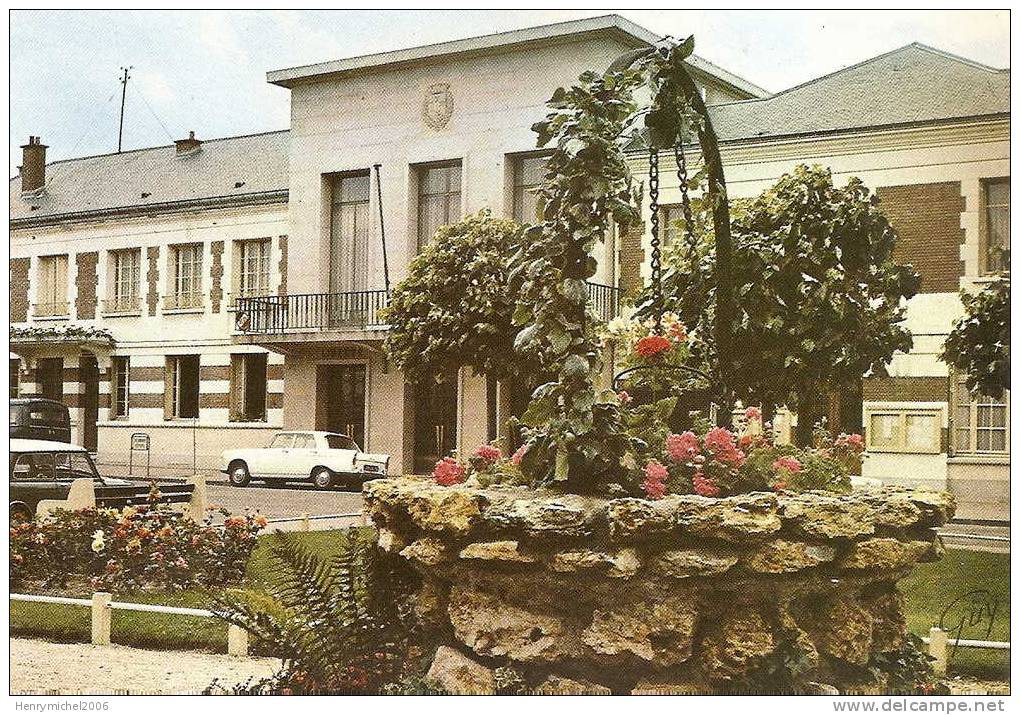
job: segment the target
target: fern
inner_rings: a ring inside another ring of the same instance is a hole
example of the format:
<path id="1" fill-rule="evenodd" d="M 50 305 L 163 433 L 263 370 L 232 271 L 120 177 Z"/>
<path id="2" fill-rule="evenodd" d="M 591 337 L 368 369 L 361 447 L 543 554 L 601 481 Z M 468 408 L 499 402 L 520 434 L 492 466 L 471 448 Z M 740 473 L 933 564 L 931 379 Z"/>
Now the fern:
<path id="1" fill-rule="evenodd" d="M 353 537 L 342 539 L 338 553 L 331 560 L 319 557 L 285 534 L 277 534 L 270 553 L 278 574 L 266 591 L 247 589 L 231 590 L 215 597 L 217 616 L 246 630 L 284 663 L 283 670 L 272 682 L 282 690 L 310 693 L 341 692 L 378 692 L 383 685 L 400 677 L 408 636 L 400 615 L 400 600 L 410 591 L 399 572 L 381 562 L 373 543 Z"/>

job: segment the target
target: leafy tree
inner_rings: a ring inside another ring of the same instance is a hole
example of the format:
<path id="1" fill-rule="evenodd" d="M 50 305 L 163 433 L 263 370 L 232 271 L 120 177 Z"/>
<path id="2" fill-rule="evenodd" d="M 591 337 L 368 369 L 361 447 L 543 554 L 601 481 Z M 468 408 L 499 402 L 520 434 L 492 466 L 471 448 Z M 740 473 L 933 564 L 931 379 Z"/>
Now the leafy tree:
<path id="1" fill-rule="evenodd" d="M 999 398 L 1005 390 L 1010 389 L 1010 279 L 1008 271 L 978 294 L 961 294 L 966 313 L 956 324 L 946 340 L 942 356 L 944 360 L 966 374 L 968 389 Z"/>
<path id="2" fill-rule="evenodd" d="M 509 390 L 510 394 L 526 393 L 539 382 L 541 371 L 528 354 L 514 350 L 513 343 L 517 330 L 511 322 L 524 278 L 510 271 L 510 258 L 520 245 L 522 226 L 512 221 L 492 217 L 489 211 L 483 210 L 451 225 L 440 228 L 436 235 L 410 263 L 408 275 L 395 289 L 384 317 L 391 326 L 385 345 L 389 357 L 413 380 L 427 380 L 453 373 L 462 367 L 471 367 L 474 371 L 519 388 Z"/>
<path id="3" fill-rule="evenodd" d="M 915 295 L 920 279 L 911 267 L 895 263 L 892 254 L 897 235 L 879 209 L 877 199 L 859 179 L 851 178 L 844 187 L 834 187 L 830 169 L 800 165 L 755 199 L 736 203 L 732 216 L 732 274 L 737 307 L 733 338 L 732 385 L 727 385 L 740 399 L 772 406 L 786 404 L 797 407 L 799 415 L 798 441 L 806 445 L 819 407 L 819 396 L 826 390 L 837 389 L 869 372 L 882 375 L 894 352 L 910 350 L 913 338 L 901 324 L 905 317 L 904 299 Z M 697 222 L 702 241 L 695 247 L 680 247 L 667 257 L 668 268 L 664 279 L 667 308 L 679 314 L 697 342 L 691 350 L 711 363 L 717 360 L 712 333 L 715 298 L 715 253 L 710 231 L 703 222 Z M 650 298 L 646 294 L 641 301 L 644 314 L 650 311 Z"/>

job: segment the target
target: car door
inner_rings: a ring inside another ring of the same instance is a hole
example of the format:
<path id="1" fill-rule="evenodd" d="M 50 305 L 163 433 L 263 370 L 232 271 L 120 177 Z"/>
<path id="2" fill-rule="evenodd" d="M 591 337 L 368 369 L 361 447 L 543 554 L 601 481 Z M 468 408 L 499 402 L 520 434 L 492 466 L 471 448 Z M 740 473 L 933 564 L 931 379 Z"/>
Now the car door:
<path id="1" fill-rule="evenodd" d="M 290 478 L 305 478 L 309 477 L 313 468 L 318 466 L 320 462 L 316 447 L 316 439 L 314 435 L 297 433 L 294 438 L 294 444 L 292 449 L 290 463 L 288 467 Z"/>
<path id="2" fill-rule="evenodd" d="M 249 465 L 249 470 L 253 476 L 264 478 L 282 479 L 287 477 L 287 466 L 294 440 L 294 433 L 281 433 L 274 436 L 267 449 L 259 450 L 255 458 L 256 466 Z"/>
<path id="3" fill-rule="evenodd" d="M 24 453 L 12 456 L 10 483 L 10 503 L 22 502 L 34 513 L 39 501 L 45 499 L 62 499 L 67 497 L 67 489 L 61 490 L 56 479 L 53 453 Z"/>

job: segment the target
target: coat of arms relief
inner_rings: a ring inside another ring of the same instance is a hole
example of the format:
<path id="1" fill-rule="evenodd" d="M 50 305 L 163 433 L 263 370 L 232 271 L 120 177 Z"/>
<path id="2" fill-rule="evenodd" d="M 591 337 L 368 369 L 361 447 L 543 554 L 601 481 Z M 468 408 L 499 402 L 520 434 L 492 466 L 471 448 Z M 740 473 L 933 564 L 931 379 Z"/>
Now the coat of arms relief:
<path id="1" fill-rule="evenodd" d="M 449 83 L 436 83 L 427 87 L 423 105 L 422 115 L 425 125 L 434 130 L 440 130 L 448 124 L 453 112 L 453 97 Z"/>

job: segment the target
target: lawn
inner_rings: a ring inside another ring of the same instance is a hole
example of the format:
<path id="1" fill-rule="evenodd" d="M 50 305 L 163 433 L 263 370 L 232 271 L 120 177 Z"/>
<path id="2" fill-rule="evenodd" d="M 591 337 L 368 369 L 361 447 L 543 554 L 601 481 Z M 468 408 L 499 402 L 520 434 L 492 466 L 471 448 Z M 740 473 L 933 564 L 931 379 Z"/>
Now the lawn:
<path id="1" fill-rule="evenodd" d="M 983 618 L 983 625 L 965 625 L 961 638 L 1009 641 L 1009 555 L 950 550 L 939 563 L 919 564 L 913 573 L 900 584 L 905 596 L 908 627 L 915 634 L 926 635 L 931 625 L 937 625 L 944 611 L 959 598 L 975 590 L 984 590 L 990 595 L 980 603 L 994 603 L 996 608 L 994 619 Z M 134 612 L 113 611 L 112 641 L 121 644 L 163 649 L 192 649 L 226 652 L 226 626 L 217 620 Z M 89 641 L 89 609 L 47 604 L 11 602 L 11 634 L 71 642 Z M 986 679 L 1009 679 L 1009 652 L 960 649 L 952 656 L 951 673 Z M 173 594 L 136 592 L 115 595 L 115 600 L 204 608 L 211 604 L 208 594 L 198 591 L 188 591 Z M 244 585 L 256 588 L 272 580 L 268 547 L 271 537 L 263 537 L 248 566 Z M 305 546 L 326 555 L 335 551 L 342 532 L 324 531 L 296 534 Z M 970 615 L 969 598 L 949 610 L 945 623 L 950 627 Z"/>

